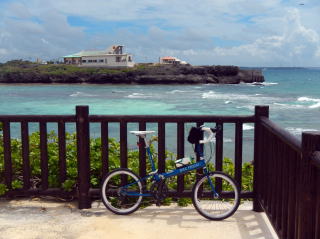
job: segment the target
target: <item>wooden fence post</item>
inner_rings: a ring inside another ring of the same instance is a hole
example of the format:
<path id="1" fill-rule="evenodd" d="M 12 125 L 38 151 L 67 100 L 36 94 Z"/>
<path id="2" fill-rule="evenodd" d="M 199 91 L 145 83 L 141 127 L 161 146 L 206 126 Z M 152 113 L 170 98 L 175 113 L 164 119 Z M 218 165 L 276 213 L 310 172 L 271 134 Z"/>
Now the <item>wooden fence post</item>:
<path id="1" fill-rule="evenodd" d="M 261 129 L 260 121 L 260 117 L 269 117 L 269 106 L 255 106 L 255 118 L 254 139 L 254 168 L 253 189 L 254 196 L 253 201 L 253 210 L 257 212 L 262 212 L 263 210 L 260 204 L 259 199 L 259 187 L 263 187 L 264 186 L 259 184 L 259 176 L 260 178 L 262 172 L 259 169 L 259 162 L 261 159 L 260 154 L 261 156 L 261 150 L 263 150 L 263 148 L 261 144 L 262 140 Z"/>
<path id="2" fill-rule="evenodd" d="M 298 180 L 298 184 L 297 197 L 298 201 L 297 208 L 297 226 L 296 231 L 297 233 L 296 238 L 298 239 L 315 238 L 315 216 L 316 200 L 314 191 L 316 187 L 315 182 L 316 183 L 314 170 L 315 170 L 311 164 L 311 157 L 314 151 L 320 151 L 320 132 L 302 132 L 302 158 L 299 169 Z"/>
<path id="3" fill-rule="evenodd" d="M 80 209 L 91 208 L 91 201 L 89 196 L 90 180 L 90 145 L 89 122 L 89 106 L 76 106 L 76 120 L 77 142 L 77 152 L 78 174 L 78 198 L 79 196 L 78 207 Z"/>

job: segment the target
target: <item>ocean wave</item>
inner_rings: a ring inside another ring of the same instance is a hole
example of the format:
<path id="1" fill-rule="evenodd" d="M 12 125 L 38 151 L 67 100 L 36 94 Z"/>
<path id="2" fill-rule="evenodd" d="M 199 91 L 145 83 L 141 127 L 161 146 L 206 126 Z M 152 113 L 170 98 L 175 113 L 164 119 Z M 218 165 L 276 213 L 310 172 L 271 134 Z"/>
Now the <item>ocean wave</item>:
<path id="1" fill-rule="evenodd" d="M 246 124 L 243 124 L 243 130 L 253 130 L 254 128 L 254 126 Z"/>
<path id="2" fill-rule="evenodd" d="M 279 103 L 275 102 L 274 104 L 273 102 L 273 105 L 278 106 L 285 109 L 294 109 L 301 108 L 299 109 L 304 108 L 306 108 L 302 105 L 295 104 L 291 104 Z"/>
<path id="3" fill-rule="evenodd" d="M 135 93 L 128 95 L 127 98 L 148 98 L 153 97 L 151 95 L 147 95 L 140 93 Z"/>
<path id="4" fill-rule="evenodd" d="M 303 96 L 304 97 L 300 97 L 296 100 L 302 102 L 304 101 L 309 102 L 320 102 L 320 99 L 315 98 L 311 98 Z"/>
<path id="5" fill-rule="evenodd" d="M 279 98 L 273 97 L 262 96 L 260 95 L 258 96 L 254 94 L 247 94 L 249 95 L 243 94 L 232 94 L 220 93 L 213 91 L 208 91 L 201 94 L 202 99 L 215 99 L 224 100 L 224 103 L 227 104 L 232 103 L 235 101 L 241 100 L 247 102 L 249 102 L 251 105 L 251 102 L 256 102 L 256 104 L 272 104 L 270 103 L 279 100 Z"/>
<path id="6" fill-rule="evenodd" d="M 188 91 L 177 90 L 173 90 L 168 93 L 174 93 L 172 94 L 177 93 L 184 93 Z"/>
<path id="7" fill-rule="evenodd" d="M 308 107 L 308 108 L 313 109 L 320 108 L 320 99 L 316 98 L 312 98 L 304 96 L 302 97 L 300 97 L 296 100 L 299 102 L 311 102 L 316 103 L 309 106 Z"/>
<path id="8" fill-rule="evenodd" d="M 254 110 L 255 106 L 256 105 L 247 105 L 245 106 L 236 106 L 237 109 L 243 109 Z"/>
<path id="9" fill-rule="evenodd" d="M 277 85 L 280 83 L 274 82 L 263 82 L 262 85 L 267 86 Z"/>
<path id="10" fill-rule="evenodd" d="M 309 108 L 313 109 L 318 108 L 320 108 L 320 102 L 317 103 L 308 107 Z"/>
<path id="11" fill-rule="evenodd" d="M 168 92 L 172 94 L 179 93 L 186 93 L 195 92 L 197 91 L 188 90 L 190 91 L 178 90 L 171 90 L 173 91 Z"/>
<path id="12" fill-rule="evenodd" d="M 96 97 L 97 95 L 88 94 L 83 92 L 78 92 L 74 93 L 68 96 L 73 97 Z"/>
<path id="13" fill-rule="evenodd" d="M 230 101 L 228 100 L 237 99 L 246 99 L 250 98 L 250 96 L 234 94 L 228 94 L 218 93 L 213 91 L 210 91 L 202 93 L 202 98 L 205 99 L 220 99 Z"/>
<path id="14" fill-rule="evenodd" d="M 277 85 L 280 83 L 274 82 L 255 82 L 251 83 L 245 83 L 246 85 L 253 86 L 270 86 Z"/>
<path id="15" fill-rule="evenodd" d="M 234 141 L 230 138 L 223 138 L 223 142 L 226 143 L 231 143 Z M 214 143 L 216 143 L 216 138 L 215 138 L 211 141 Z"/>
<path id="16" fill-rule="evenodd" d="M 291 133 L 295 135 L 300 135 L 303 133 L 301 132 L 310 131 L 318 131 L 317 129 L 301 128 L 288 127 L 284 129 L 288 130 L 290 133 Z"/>
<path id="17" fill-rule="evenodd" d="M 215 92 L 213 91 L 208 91 L 210 92 L 206 92 L 202 94 L 202 98 L 204 99 L 211 98 L 215 97 Z"/>
<path id="18" fill-rule="evenodd" d="M 234 141 L 232 139 L 228 138 L 224 138 L 223 141 L 225 143 L 232 143 Z"/>

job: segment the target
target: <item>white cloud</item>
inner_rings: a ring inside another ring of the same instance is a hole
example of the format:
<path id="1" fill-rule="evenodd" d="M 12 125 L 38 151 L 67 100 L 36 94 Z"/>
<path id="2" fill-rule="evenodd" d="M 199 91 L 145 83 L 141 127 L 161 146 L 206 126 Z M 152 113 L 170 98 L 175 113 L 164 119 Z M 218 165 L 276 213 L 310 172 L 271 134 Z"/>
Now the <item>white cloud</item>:
<path id="1" fill-rule="evenodd" d="M 8 53 L 7 49 L 1 48 L 0 49 L 0 57 L 4 55 L 7 55 Z"/>
<path id="2" fill-rule="evenodd" d="M 178 0 L 140 1 L 126 0 L 111 1 L 91 0 L 46 0 L 16 0 L 3 6 L 3 14 L 0 18 L 0 49 L 6 49 L 6 54 L 0 53 L 0 61 L 18 58 L 34 59 L 38 57 L 45 59 L 55 58 L 87 48 L 103 48 L 114 43 L 124 44 L 129 52 L 134 53 L 136 61 L 157 61 L 158 57 L 164 55 L 174 55 L 193 64 L 215 64 L 258 65 L 286 65 L 290 66 L 299 65 L 313 65 L 320 60 L 319 23 L 320 19 L 319 12 L 320 8 L 317 2 L 308 1 L 314 8 L 297 8 L 298 4 L 289 2 L 284 3 L 280 0 L 257 1 L 253 0 L 187 0 L 182 2 Z M 125 26 L 110 32 L 104 31 L 95 34 L 87 33 L 85 26 L 79 27 L 71 26 L 67 20 L 67 16 L 74 16 L 86 19 L 94 23 L 98 21 L 100 25 L 109 22 L 124 21 L 142 25 L 143 31 L 136 31 L 135 27 Z"/>

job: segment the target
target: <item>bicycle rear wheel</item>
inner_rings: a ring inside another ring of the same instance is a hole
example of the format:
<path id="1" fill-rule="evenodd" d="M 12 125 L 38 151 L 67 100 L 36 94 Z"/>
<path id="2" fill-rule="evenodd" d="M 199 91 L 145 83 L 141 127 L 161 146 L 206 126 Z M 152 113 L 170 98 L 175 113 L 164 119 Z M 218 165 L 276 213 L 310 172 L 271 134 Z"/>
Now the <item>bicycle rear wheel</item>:
<path id="1" fill-rule="evenodd" d="M 240 196 L 238 187 L 235 181 L 231 177 L 224 173 L 220 172 L 212 172 L 208 175 L 205 175 L 194 185 L 193 190 L 193 194 L 192 201 L 194 206 L 199 213 L 206 218 L 212 220 L 222 220 L 234 214 L 238 207 L 240 203 Z"/>
<path id="2" fill-rule="evenodd" d="M 101 190 L 101 197 L 103 202 L 107 209 L 111 211 L 116 214 L 122 215 L 126 215 L 132 213 L 138 209 L 141 203 L 142 199 L 142 184 L 139 177 L 131 171 L 127 169 L 118 169 L 108 173 L 102 183 Z"/>

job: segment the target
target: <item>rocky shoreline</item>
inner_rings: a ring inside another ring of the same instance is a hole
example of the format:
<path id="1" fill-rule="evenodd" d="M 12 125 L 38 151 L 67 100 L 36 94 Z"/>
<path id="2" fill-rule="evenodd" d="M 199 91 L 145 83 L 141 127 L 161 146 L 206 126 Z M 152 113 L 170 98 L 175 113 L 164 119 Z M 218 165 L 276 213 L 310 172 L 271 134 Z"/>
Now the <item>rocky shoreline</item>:
<path id="1" fill-rule="evenodd" d="M 0 67 L 0 83 L 76 83 L 99 84 L 205 84 L 209 83 L 214 84 L 238 84 L 242 82 L 246 83 L 265 82 L 261 70 L 247 69 L 241 69 L 235 66 L 201 66 L 179 65 L 164 65 L 150 66 L 148 65 L 135 67 L 134 69 L 123 69 L 87 68 L 64 65 L 46 65 L 44 66 L 33 64 L 15 66 L 9 70 L 2 64 Z"/>

